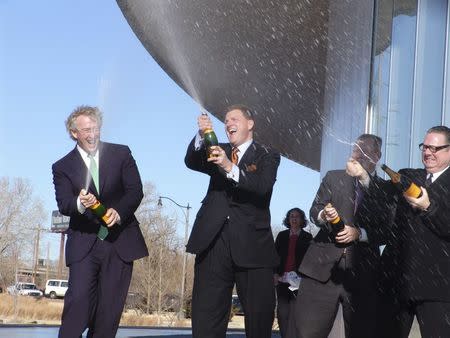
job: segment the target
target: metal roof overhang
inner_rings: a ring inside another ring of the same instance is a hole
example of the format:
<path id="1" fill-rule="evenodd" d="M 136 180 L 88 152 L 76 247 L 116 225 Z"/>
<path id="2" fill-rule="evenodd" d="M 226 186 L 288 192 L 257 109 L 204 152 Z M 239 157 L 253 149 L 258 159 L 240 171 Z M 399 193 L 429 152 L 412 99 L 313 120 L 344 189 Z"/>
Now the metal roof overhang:
<path id="1" fill-rule="evenodd" d="M 225 108 L 232 104 L 240 103 L 248 105 L 255 113 L 256 130 L 255 139 L 280 151 L 285 157 L 315 170 L 320 170 L 320 164 L 327 43 L 328 1 L 322 0 L 247 1 L 229 0 L 116 0 L 132 29 L 147 50 L 172 79 L 202 106 L 223 122 Z"/>

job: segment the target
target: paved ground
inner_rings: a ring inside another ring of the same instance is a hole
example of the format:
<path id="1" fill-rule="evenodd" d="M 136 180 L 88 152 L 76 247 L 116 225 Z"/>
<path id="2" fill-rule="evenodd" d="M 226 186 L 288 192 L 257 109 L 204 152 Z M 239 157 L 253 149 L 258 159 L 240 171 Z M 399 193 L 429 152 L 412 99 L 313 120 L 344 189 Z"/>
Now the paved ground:
<path id="1" fill-rule="evenodd" d="M 115 338 L 190 338 L 192 337 L 190 329 L 158 328 L 120 328 Z M 59 326 L 26 326 L 4 325 L 0 325 L 0 338 L 53 338 L 57 336 Z M 227 338 L 245 338 L 245 333 L 241 330 L 230 330 L 227 334 Z M 274 333 L 272 337 L 275 338 L 280 338 L 279 333 Z"/>

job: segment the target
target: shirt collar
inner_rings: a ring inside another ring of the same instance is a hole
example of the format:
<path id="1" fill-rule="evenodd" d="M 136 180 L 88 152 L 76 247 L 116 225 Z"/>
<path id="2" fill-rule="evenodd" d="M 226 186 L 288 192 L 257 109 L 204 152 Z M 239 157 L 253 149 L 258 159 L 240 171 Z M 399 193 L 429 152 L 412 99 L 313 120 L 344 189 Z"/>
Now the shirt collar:
<path id="1" fill-rule="evenodd" d="M 248 148 L 249 148 L 253 141 L 253 139 L 250 139 L 239 146 L 237 147 L 239 150 L 238 154 L 239 158 L 239 162 L 243 156 Z"/>
<path id="2" fill-rule="evenodd" d="M 77 149 L 79 152 L 82 158 L 85 162 L 88 160 L 89 160 L 89 154 L 77 144 Z M 99 153 L 98 148 L 93 156 L 93 157 L 95 160 L 98 165 Z"/>
<path id="3" fill-rule="evenodd" d="M 433 175 L 432 178 L 432 182 L 433 182 L 443 173 L 450 167 L 448 165 L 447 167 L 440 171 L 432 174 Z M 430 173 L 427 172 L 427 178 L 429 177 Z"/>

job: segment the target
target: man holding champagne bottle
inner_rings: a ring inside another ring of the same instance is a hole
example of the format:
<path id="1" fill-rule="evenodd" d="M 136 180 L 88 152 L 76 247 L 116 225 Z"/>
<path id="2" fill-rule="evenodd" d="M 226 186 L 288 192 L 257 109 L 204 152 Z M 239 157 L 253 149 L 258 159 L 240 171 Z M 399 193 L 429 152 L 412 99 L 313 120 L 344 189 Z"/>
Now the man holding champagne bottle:
<path id="1" fill-rule="evenodd" d="M 225 337 L 231 307 L 232 291 L 235 283 L 244 310 L 246 335 L 249 338 L 270 338 L 274 316 L 275 297 L 273 281 L 273 270 L 279 263 L 271 230 L 269 205 L 280 159 L 279 154 L 253 141 L 254 120 L 252 112 L 244 105 L 233 105 L 226 110 L 225 129 L 229 143 L 220 143 L 207 152 L 205 141 L 211 146 L 209 137 L 205 139 L 205 130 L 209 133 L 212 129 L 212 123 L 208 116 L 203 114 L 198 117 L 198 133 L 188 146 L 185 162 L 188 168 L 210 175 L 210 182 L 206 196 L 198 213 L 187 246 L 187 251 L 196 255 L 194 282 L 192 304 L 192 329 L 194 338 L 220 338 Z"/>
<path id="2" fill-rule="evenodd" d="M 396 173 L 391 173 L 392 180 L 399 189 L 392 190 L 398 200 L 392 232 L 382 256 L 383 288 L 381 318 L 378 337 L 408 337 L 414 317 L 416 315 L 422 337 L 450 337 L 450 178 L 450 129 L 445 126 L 436 126 L 428 129 L 423 142 L 419 146 L 422 156 L 423 169 L 403 169 Z M 420 193 L 411 194 L 410 185 L 419 186 Z M 408 182 L 402 185 L 396 182 Z"/>
<path id="3" fill-rule="evenodd" d="M 379 201 L 384 199 L 384 191 L 381 187 L 387 183 L 375 175 L 375 167 L 381 156 L 381 137 L 369 134 L 362 134 L 354 143 L 351 156 L 347 162 L 345 170 L 332 170 L 327 173 L 321 183 L 310 211 L 311 221 L 322 228 L 312 241 L 299 268 L 303 277 L 297 294 L 296 313 L 297 337 L 320 338 L 329 336 L 340 304 L 342 305 L 346 337 L 372 337 L 375 329 L 376 299 L 376 268 L 379 258 L 379 248 L 378 228 L 388 218 L 383 211 L 383 205 L 379 205 Z"/>
<path id="4" fill-rule="evenodd" d="M 60 213 L 71 217 L 67 232 L 66 255 L 66 264 L 69 268 L 69 287 L 64 300 L 64 306 L 59 334 L 60 338 L 79 337 L 88 326 L 88 337 L 115 337 L 127 295 L 132 272 L 133 260 L 143 257 L 148 255 L 147 247 L 134 214 L 140 203 L 143 196 L 141 179 L 135 162 L 127 146 L 108 143 L 100 141 L 100 131 L 102 123 L 102 115 L 98 107 L 80 106 L 73 111 L 66 120 L 66 127 L 70 136 L 76 143 L 75 148 L 52 166 L 56 199 Z"/>

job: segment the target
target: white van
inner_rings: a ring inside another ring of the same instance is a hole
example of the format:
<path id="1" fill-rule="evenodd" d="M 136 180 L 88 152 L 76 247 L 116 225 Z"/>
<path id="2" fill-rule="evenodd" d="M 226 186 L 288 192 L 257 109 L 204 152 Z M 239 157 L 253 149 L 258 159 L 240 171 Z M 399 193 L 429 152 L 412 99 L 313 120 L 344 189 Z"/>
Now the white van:
<path id="1" fill-rule="evenodd" d="M 67 292 L 68 286 L 68 282 L 69 281 L 65 280 L 49 279 L 51 280 L 47 280 L 44 292 L 44 295 L 53 299 L 57 298 L 58 297 L 64 297 L 66 292 Z"/>

